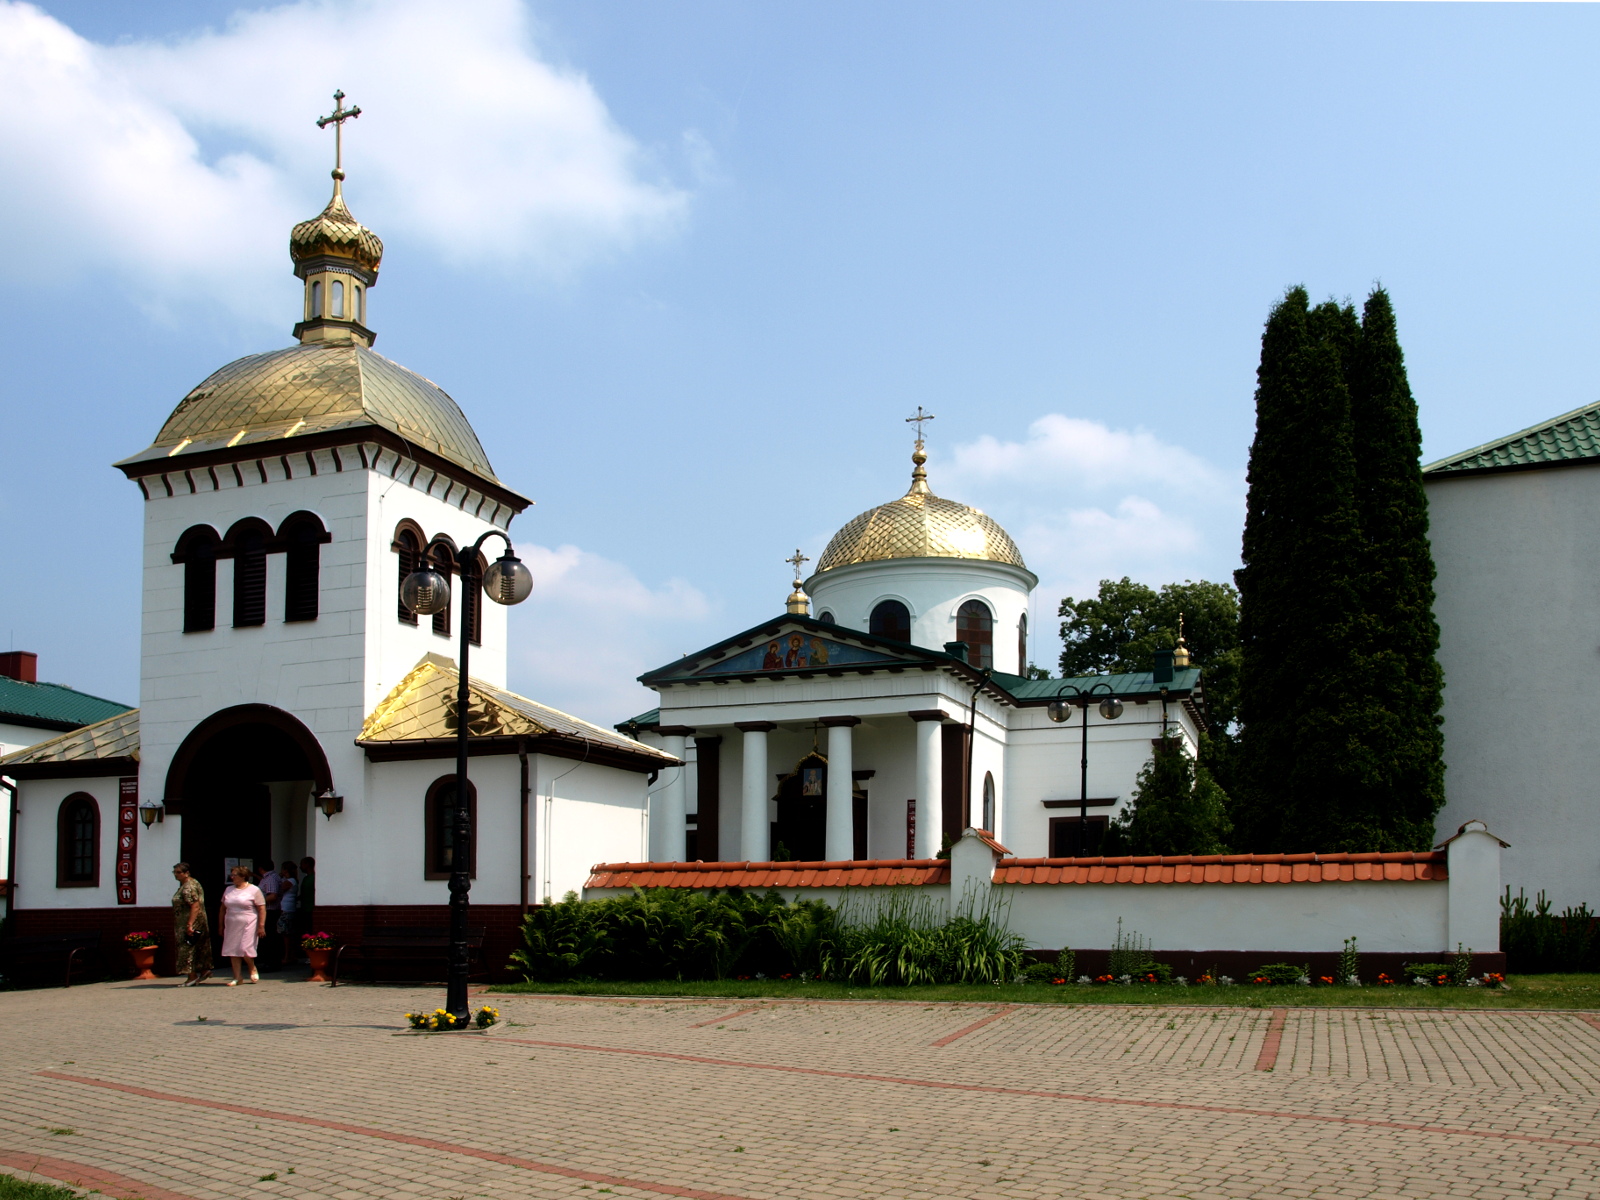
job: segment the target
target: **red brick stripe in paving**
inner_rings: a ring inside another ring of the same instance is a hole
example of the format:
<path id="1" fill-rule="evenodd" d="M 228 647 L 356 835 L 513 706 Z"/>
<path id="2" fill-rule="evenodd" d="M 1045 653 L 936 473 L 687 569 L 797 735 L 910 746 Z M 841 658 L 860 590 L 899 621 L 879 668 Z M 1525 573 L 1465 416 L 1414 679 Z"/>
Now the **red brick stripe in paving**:
<path id="1" fill-rule="evenodd" d="M 1600 1140 L 1585 1140 L 1438 1125 L 1232 1106 L 1148 1100 L 923 1079 L 738 1060 L 728 1060 L 670 1052 L 504 1037 L 496 1042 L 589 1052 L 618 1054 L 732 1068 L 752 1069 L 935 1089 L 1060 1100 L 1093 1104 L 1239 1115 L 1500 1140 L 1600 1149 Z M 39 1071 L 39 1075 L 72 1078 L 47 1071 Z M 482 1046 L 495 1044 L 475 1039 L 471 1044 Z M 699 1196 L 705 1193 L 674 1193 Z"/>
<path id="2" fill-rule="evenodd" d="M 348 1123 L 153 1090 L 99 1079 L 46 1070 L 34 1072 L 41 1077 L 98 1087 L 150 1099 L 220 1110 L 254 1118 L 275 1120 L 353 1134 L 470 1157 L 540 1173 L 561 1176 L 614 1187 L 623 1187 L 692 1200 L 749 1200 L 744 1197 L 610 1175 L 546 1163 L 474 1147 Z M 147 1190 L 148 1200 L 192 1200 L 172 1193 Z"/>
<path id="3" fill-rule="evenodd" d="M 1600 1030 L 1600 1018 L 1588 1015 L 1581 1015 L 1579 1019 Z"/>
<path id="4" fill-rule="evenodd" d="M 78 1188 L 90 1188 L 115 1197 L 136 1198 L 140 1200 L 194 1200 L 190 1196 L 158 1187 L 118 1174 L 61 1159 L 17 1152 L 0 1151 L 0 1166 L 11 1167 L 25 1176 L 37 1175 Z"/>
<path id="5" fill-rule="evenodd" d="M 689 1028 L 698 1028 L 729 1021 L 761 1011 L 759 1005 L 740 1010 L 691 1025 Z"/>
<path id="6" fill-rule="evenodd" d="M 1255 1065 L 1257 1071 L 1274 1071 L 1281 1044 L 1283 1030 L 1286 1018 L 1286 1008 L 1273 1009 L 1267 1031 Z"/>
<path id="7" fill-rule="evenodd" d="M 931 1044 L 935 1047 L 943 1047 L 998 1020 L 1016 1010 L 1017 1006 L 1013 1005 L 1008 1005 L 995 1012 L 952 1033 L 936 1040 Z"/>

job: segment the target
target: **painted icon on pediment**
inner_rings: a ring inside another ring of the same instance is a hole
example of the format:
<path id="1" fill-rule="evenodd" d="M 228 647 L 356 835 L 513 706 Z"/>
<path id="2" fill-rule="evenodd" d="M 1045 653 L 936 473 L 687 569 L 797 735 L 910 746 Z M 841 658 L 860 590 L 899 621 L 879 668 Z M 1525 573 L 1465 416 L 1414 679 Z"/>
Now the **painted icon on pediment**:
<path id="1" fill-rule="evenodd" d="M 893 657 L 799 631 L 789 631 L 703 669 L 700 674 L 715 674 L 760 671 L 808 670 L 841 665 L 896 661 Z"/>
<path id="2" fill-rule="evenodd" d="M 802 769 L 802 784 L 801 795 L 806 796 L 822 796 L 824 792 L 824 775 L 822 767 L 807 767 Z"/>

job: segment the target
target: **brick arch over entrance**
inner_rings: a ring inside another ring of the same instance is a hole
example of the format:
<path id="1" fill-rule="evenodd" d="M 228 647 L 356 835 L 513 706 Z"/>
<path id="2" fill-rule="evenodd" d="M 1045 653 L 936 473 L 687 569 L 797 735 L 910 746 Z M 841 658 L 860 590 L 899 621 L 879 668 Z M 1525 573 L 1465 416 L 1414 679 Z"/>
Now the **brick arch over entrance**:
<path id="1" fill-rule="evenodd" d="M 165 801 L 168 812 L 182 816 L 188 777 L 200 753 L 216 736 L 248 726 L 261 726 L 285 736 L 302 754 L 318 793 L 332 787 L 331 773 L 324 751 L 314 734 L 292 714 L 273 706 L 261 704 L 244 704 L 220 710 L 196 725 L 185 738 L 172 759 L 166 778 Z"/>

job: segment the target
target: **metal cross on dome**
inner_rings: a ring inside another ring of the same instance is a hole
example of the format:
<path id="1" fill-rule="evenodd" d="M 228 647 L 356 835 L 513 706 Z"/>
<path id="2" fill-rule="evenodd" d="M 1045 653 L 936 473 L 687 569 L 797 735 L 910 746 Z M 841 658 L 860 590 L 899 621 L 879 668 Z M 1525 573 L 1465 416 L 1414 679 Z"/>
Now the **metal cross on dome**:
<path id="1" fill-rule="evenodd" d="M 917 440 L 919 444 L 924 440 L 923 423 L 935 419 L 935 415 L 930 413 L 925 414 L 923 408 L 919 405 L 915 416 L 906 418 L 906 423 L 915 423 L 917 427 Z"/>
<path id="2" fill-rule="evenodd" d="M 794 555 L 784 560 L 785 562 L 793 565 L 794 569 L 794 574 L 798 583 L 802 564 L 811 560 L 808 556 L 804 556 L 798 547 Z"/>
<path id="3" fill-rule="evenodd" d="M 335 103 L 334 111 L 330 115 L 315 119 L 319 129 L 324 128 L 331 123 L 335 125 L 336 137 L 336 165 L 332 176 L 337 180 L 341 180 L 345 177 L 342 168 L 342 126 L 344 121 L 359 117 L 362 111 L 358 105 L 347 109 L 341 105 L 346 94 L 337 89 L 333 96 Z"/>

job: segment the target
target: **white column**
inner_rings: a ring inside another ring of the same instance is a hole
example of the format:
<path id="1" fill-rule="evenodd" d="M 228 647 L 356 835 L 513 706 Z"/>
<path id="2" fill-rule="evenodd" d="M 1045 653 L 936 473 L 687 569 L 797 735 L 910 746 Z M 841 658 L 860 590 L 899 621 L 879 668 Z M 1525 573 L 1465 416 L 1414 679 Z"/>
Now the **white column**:
<path id="1" fill-rule="evenodd" d="M 770 789 L 768 778 L 768 733 L 777 726 L 771 722 L 738 722 L 737 726 L 743 733 L 742 787 L 739 856 L 745 861 L 769 861 L 771 856 L 769 807 Z M 732 855 L 724 855 L 724 859 L 733 859 Z"/>
<path id="2" fill-rule="evenodd" d="M 677 862 L 684 861 L 686 846 L 686 766 L 669 767 L 663 787 L 659 793 L 659 807 L 655 816 L 659 821 L 658 836 L 651 839 L 657 848 L 658 861 Z M 692 727 L 670 726 L 658 729 L 664 751 L 682 761 L 686 753 L 686 738 L 693 733 Z"/>
<path id="3" fill-rule="evenodd" d="M 822 724 L 828 728 L 828 766 L 826 796 L 825 841 L 825 859 L 832 861 L 850 860 L 854 857 L 853 822 L 853 727 L 860 722 L 857 717 L 823 717 Z"/>
<path id="4" fill-rule="evenodd" d="M 916 724 L 917 755 L 916 760 L 916 805 L 915 858 L 930 859 L 936 855 L 941 841 L 942 823 L 942 721 L 946 714 L 938 710 L 923 710 L 911 715 Z"/>

